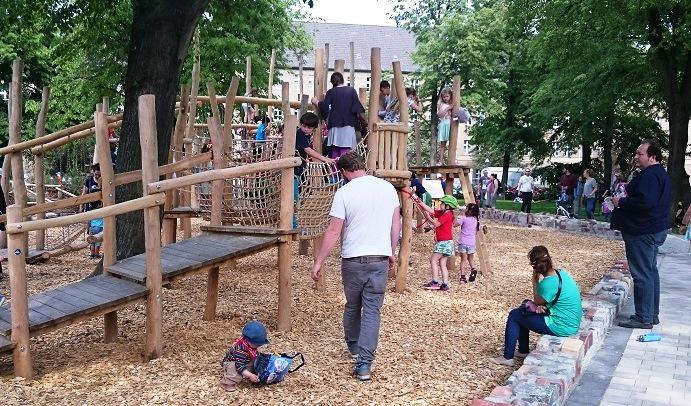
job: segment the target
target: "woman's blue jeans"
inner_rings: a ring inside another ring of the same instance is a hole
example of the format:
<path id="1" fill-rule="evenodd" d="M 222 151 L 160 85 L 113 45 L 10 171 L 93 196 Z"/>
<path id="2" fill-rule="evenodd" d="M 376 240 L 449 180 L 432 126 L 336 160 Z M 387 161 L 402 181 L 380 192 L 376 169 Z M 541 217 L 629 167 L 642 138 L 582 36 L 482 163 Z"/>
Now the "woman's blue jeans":
<path id="1" fill-rule="evenodd" d="M 594 219 L 594 217 L 596 198 L 594 197 L 589 197 L 585 198 L 585 206 L 587 219 Z"/>
<path id="2" fill-rule="evenodd" d="M 544 316 L 533 313 L 525 313 L 521 308 L 517 308 L 510 311 L 507 319 L 505 331 L 505 340 L 504 359 L 514 359 L 516 344 L 518 341 L 518 348 L 521 353 L 527 354 L 529 351 L 529 332 L 532 331 L 540 334 L 555 335 L 546 324 Z"/>

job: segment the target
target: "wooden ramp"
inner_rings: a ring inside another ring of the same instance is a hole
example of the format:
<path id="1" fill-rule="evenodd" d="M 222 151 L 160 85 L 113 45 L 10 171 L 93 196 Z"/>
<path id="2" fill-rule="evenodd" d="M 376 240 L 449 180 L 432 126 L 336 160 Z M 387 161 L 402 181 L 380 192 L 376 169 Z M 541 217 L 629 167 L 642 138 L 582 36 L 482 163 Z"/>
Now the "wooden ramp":
<path id="1" fill-rule="evenodd" d="M 101 275 L 58 287 L 29 297 L 29 329 L 31 336 L 39 335 L 47 330 L 51 330 L 103 314 L 119 308 L 128 303 L 144 298 L 148 291 L 144 286 L 115 277 Z M 0 334 L 7 338 L 11 333 L 11 314 L 9 306 L 5 305 L 0 310 Z"/>
<path id="2" fill-rule="evenodd" d="M 29 249 L 28 253 L 25 260 L 27 264 L 33 264 L 45 261 L 49 259 L 48 251 L 43 250 Z M 2 248 L 4 249 L 0 249 L 0 256 L 1 254 L 4 262 L 6 262 L 8 257 L 7 248 Z"/>
<path id="3" fill-rule="evenodd" d="M 223 233 L 208 233 L 166 246 L 161 249 L 162 277 L 163 281 L 196 271 L 203 270 L 231 259 L 238 258 L 267 249 L 278 242 L 278 237 L 274 235 L 246 235 Z M 146 275 L 145 254 L 140 254 L 120 261 L 107 268 L 107 272 L 141 283 L 145 283 Z"/>
<path id="4" fill-rule="evenodd" d="M 0 354 L 6 352 L 11 351 L 14 347 L 14 346 L 8 339 L 3 336 L 0 336 Z"/>

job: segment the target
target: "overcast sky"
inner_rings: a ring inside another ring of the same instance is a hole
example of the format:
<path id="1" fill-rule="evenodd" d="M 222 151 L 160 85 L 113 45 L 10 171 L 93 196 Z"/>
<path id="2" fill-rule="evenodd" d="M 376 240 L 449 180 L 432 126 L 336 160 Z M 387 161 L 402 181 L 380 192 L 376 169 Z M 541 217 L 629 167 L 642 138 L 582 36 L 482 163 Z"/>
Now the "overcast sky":
<path id="1" fill-rule="evenodd" d="M 373 25 L 395 26 L 395 22 L 387 16 L 393 6 L 394 2 L 390 0 L 315 0 L 314 8 L 310 9 L 305 7 L 306 13 L 310 14 L 317 20 L 321 19 L 325 22 Z"/>

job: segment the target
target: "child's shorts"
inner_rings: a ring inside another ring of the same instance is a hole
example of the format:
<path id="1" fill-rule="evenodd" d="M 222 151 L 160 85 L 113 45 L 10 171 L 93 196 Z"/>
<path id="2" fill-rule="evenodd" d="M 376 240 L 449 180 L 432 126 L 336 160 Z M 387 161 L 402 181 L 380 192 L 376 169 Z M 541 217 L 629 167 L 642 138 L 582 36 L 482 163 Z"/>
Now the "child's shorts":
<path id="1" fill-rule="evenodd" d="M 435 244 L 433 252 L 441 254 L 447 257 L 453 255 L 454 253 L 453 245 L 453 241 L 449 240 L 445 241 L 440 241 Z"/>
<path id="2" fill-rule="evenodd" d="M 476 250 L 475 246 L 468 245 L 460 243 L 457 246 L 457 253 L 473 254 L 477 251 Z"/>
<path id="3" fill-rule="evenodd" d="M 242 375 L 237 371 L 234 361 L 227 361 L 223 363 L 223 376 L 220 382 L 221 387 L 226 390 L 230 391 L 235 390 L 235 386 L 243 379 Z"/>
<path id="4" fill-rule="evenodd" d="M 89 235 L 96 235 L 102 232 L 103 231 L 103 227 L 91 226 L 89 228 Z M 94 245 L 95 247 L 99 247 L 101 246 L 101 242 L 95 242 Z"/>

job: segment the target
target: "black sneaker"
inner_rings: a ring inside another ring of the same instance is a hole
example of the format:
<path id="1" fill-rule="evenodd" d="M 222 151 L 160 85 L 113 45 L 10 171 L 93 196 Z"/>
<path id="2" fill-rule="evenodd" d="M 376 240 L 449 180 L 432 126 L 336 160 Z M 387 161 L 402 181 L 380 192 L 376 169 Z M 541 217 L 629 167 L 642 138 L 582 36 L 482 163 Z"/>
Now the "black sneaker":
<path id="1" fill-rule="evenodd" d="M 621 327 L 627 328 L 648 329 L 652 329 L 654 324 L 650 323 L 644 323 L 638 320 L 626 320 L 628 321 L 624 321 L 617 323 Z"/>
<path id="2" fill-rule="evenodd" d="M 460 278 L 459 282 L 464 284 L 467 283 L 466 277 L 463 273 L 460 277 Z"/>
<path id="3" fill-rule="evenodd" d="M 477 269 L 473 268 L 471 268 L 470 275 L 469 274 L 468 282 L 473 282 L 476 280 L 477 274 Z"/>
<path id="4" fill-rule="evenodd" d="M 629 320 L 635 320 L 641 322 L 643 321 L 636 315 L 634 314 L 630 316 L 629 315 Z M 660 324 L 659 317 L 657 317 L 657 316 L 653 318 L 653 325 L 658 325 Z"/>
<path id="5" fill-rule="evenodd" d="M 443 283 L 439 286 L 439 290 L 442 291 L 448 291 L 450 288 L 449 284 Z"/>

